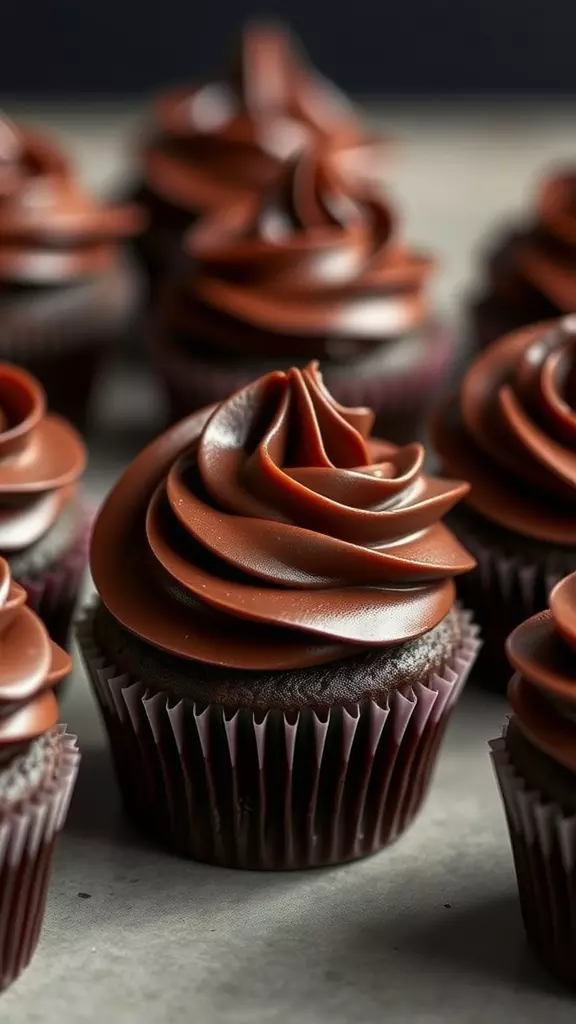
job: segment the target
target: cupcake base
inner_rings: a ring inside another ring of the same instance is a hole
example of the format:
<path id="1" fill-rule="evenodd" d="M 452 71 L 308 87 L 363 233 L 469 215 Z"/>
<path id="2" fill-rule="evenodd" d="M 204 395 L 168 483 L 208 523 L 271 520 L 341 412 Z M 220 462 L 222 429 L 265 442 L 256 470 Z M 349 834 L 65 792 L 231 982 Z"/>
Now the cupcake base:
<path id="1" fill-rule="evenodd" d="M 55 733 L 55 741 L 58 749 L 54 769 L 32 796 L 22 801 L 12 810 L 0 810 L 0 990 L 7 988 L 27 966 L 35 951 L 42 926 L 54 845 L 65 820 L 79 765 L 79 754 L 75 739 L 60 727 Z"/>
<path id="2" fill-rule="evenodd" d="M 108 272 L 91 280 L 69 285 L 33 287 L 17 286 L 0 288 L 0 360 L 21 365 L 40 381 L 46 391 L 50 411 L 63 416 L 84 432 L 89 424 L 92 411 L 91 402 L 95 380 L 109 349 L 118 343 L 130 329 L 136 313 L 139 292 L 137 276 L 128 264 L 120 263 Z"/>
<path id="3" fill-rule="evenodd" d="M 193 701 L 144 684 L 109 661 L 95 639 L 94 623 L 96 610 L 91 610 L 78 627 L 78 638 L 108 733 L 126 811 L 141 829 L 184 856 L 225 866 L 265 870 L 285 870 L 342 863 L 372 854 L 398 837 L 411 822 L 423 801 L 447 720 L 480 646 L 468 613 L 458 612 L 461 640 L 441 667 L 391 691 L 383 700 L 342 701 L 320 710 L 313 706 L 263 709 Z"/>
<path id="4" fill-rule="evenodd" d="M 337 401 L 346 406 L 368 406 L 376 412 L 375 431 L 387 439 L 401 443 L 410 442 L 422 434 L 428 412 L 448 382 L 456 351 L 455 341 L 444 326 L 434 321 L 428 328 L 397 340 L 386 342 L 366 354 L 341 361 L 321 359 L 320 366 L 326 386 Z M 203 406 L 222 401 L 232 393 L 269 372 L 302 364 L 314 355 L 312 348 L 310 357 L 288 356 L 274 360 L 218 358 L 208 354 L 209 347 L 198 348 L 192 355 L 189 347 L 158 338 L 151 342 L 151 355 L 158 376 L 165 386 L 171 422 L 176 422 Z M 271 337 L 270 348 L 275 346 Z"/>
<path id="5" fill-rule="evenodd" d="M 517 876 L 522 915 L 528 940 L 536 955 L 553 973 L 572 986 L 576 984 L 576 814 L 573 809 L 568 810 L 541 790 L 533 787 L 519 769 L 508 746 L 505 736 L 490 743 L 491 755 L 505 810 Z"/>

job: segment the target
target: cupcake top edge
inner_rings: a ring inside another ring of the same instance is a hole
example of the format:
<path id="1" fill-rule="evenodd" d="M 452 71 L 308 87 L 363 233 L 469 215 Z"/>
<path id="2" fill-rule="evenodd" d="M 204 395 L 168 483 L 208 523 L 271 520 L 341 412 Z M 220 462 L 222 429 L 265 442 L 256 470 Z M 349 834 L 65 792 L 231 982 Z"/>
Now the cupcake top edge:
<path id="1" fill-rule="evenodd" d="M 569 316 L 558 320 L 539 323 L 507 335 L 491 345 L 474 360 L 464 376 L 458 395 L 440 410 L 433 424 L 433 440 L 446 472 L 458 474 L 464 467 L 472 488 L 466 502 L 487 519 L 517 534 L 563 547 L 575 547 L 576 540 L 576 316 Z"/>
<path id="2" fill-rule="evenodd" d="M 137 233 L 144 225 L 143 213 L 134 205 L 113 206 L 91 197 L 83 188 L 68 162 L 53 140 L 23 126 L 0 119 L 0 284 L 54 284 L 98 275 L 110 269 L 117 258 L 117 243 Z"/>
<path id="3" fill-rule="evenodd" d="M 283 669 L 330 662 L 370 648 L 400 644 L 430 631 L 445 617 L 454 602 L 454 577 L 473 568 L 475 562 L 441 521 L 444 515 L 468 491 L 465 483 L 434 478 L 423 472 L 423 447 L 417 443 L 400 447 L 372 436 L 372 411 L 339 406 L 325 388 L 316 363 L 266 375 L 218 405 L 195 414 L 175 426 L 141 453 L 111 492 L 98 517 L 92 540 L 91 567 L 95 585 L 105 606 L 120 624 L 142 639 L 177 656 L 216 665 L 253 669 Z"/>
<path id="4" fill-rule="evenodd" d="M 45 394 L 39 382 L 25 370 L 12 364 L 0 363 L 0 551 L 7 555 L 29 547 L 46 534 L 75 494 L 76 486 L 86 466 L 86 447 L 81 437 L 71 424 L 46 410 Z"/>
<path id="5" fill-rule="evenodd" d="M 0 749 L 9 751 L 12 746 L 32 741 L 57 725 L 59 714 L 53 687 L 70 672 L 72 663 L 69 655 L 51 641 L 45 627 L 36 614 L 26 604 L 26 594 L 22 587 L 12 580 L 8 562 L 0 556 L 0 636 L 2 643 L 3 655 L 0 666 Z"/>
<path id="6" fill-rule="evenodd" d="M 549 600 L 549 609 L 525 621 L 512 632 L 507 642 L 507 655 L 516 673 L 509 685 L 509 697 L 518 726 L 530 741 L 547 754 L 572 771 L 576 771 L 576 746 L 574 739 L 576 724 L 576 572 L 560 581 L 552 590 Z"/>

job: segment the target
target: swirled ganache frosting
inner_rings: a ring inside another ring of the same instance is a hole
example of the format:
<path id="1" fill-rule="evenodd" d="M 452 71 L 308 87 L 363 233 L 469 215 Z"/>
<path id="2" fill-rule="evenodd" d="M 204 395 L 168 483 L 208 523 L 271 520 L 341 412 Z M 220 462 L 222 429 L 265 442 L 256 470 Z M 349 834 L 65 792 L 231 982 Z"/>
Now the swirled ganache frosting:
<path id="1" fill-rule="evenodd" d="M 156 129 L 143 151 L 146 187 L 175 207 L 194 213 L 214 209 L 248 195 L 256 194 L 276 177 L 284 162 L 314 142 L 327 141 L 338 154 L 344 167 L 352 173 L 375 175 L 380 171 L 384 149 L 383 141 L 364 133 L 353 106 L 336 87 L 304 64 L 287 30 L 279 26 L 249 25 L 243 32 L 239 59 L 229 77 L 193 88 L 182 87 L 160 95 L 155 108 Z"/>
<path id="2" fill-rule="evenodd" d="M 49 140 L 34 132 L 15 126 L 6 119 L 0 119 L 0 295 L 3 287 L 23 284 L 46 285 L 71 282 L 100 274 L 112 268 L 117 258 L 117 242 L 137 232 L 141 225 L 141 214 L 136 206 L 109 207 L 85 194 L 59 149 Z"/>
<path id="3" fill-rule="evenodd" d="M 0 363 L 0 552 L 5 555 L 27 548 L 47 533 L 65 507 L 75 497 L 77 481 L 85 468 L 86 456 L 84 444 L 74 428 L 61 418 L 46 413 L 44 392 L 38 383 L 23 369 Z"/>
<path id="4" fill-rule="evenodd" d="M 576 171 L 568 169 L 558 171 L 544 178 L 538 193 L 534 223 L 524 229 L 512 233 L 496 251 L 489 264 L 489 296 L 506 301 L 519 302 L 536 300 L 542 316 L 573 312 L 576 306 Z"/>
<path id="5" fill-rule="evenodd" d="M 315 363 L 302 370 L 273 371 L 219 404 L 188 417 L 144 450 L 116 485 L 99 514 L 93 535 L 91 565 L 95 586 L 106 609 L 123 628 L 157 648 L 183 658 L 216 665 L 250 669 L 283 669 L 320 664 L 367 650 L 405 642 L 432 630 L 447 614 L 454 603 L 454 576 L 474 568 L 474 561 L 440 520 L 467 491 L 467 484 L 430 477 L 423 470 L 423 448 L 417 443 L 402 448 L 370 436 L 373 417 L 369 409 L 339 407 L 325 389 Z"/>
<path id="6" fill-rule="evenodd" d="M 71 658 L 52 641 L 40 619 L 26 604 L 26 591 L 12 580 L 8 563 L 0 557 L 0 762 L 3 763 L 3 754 L 16 746 L 32 741 L 55 726 L 59 717 L 58 704 L 52 688 L 71 671 Z"/>
<path id="7" fill-rule="evenodd" d="M 457 400 L 444 410 L 433 426 L 434 439 L 445 471 L 451 474 L 465 473 L 472 487 L 466 501 L 483 516 L 512 531 L 539 540 L 564 546 L 576 546 L 576 316 L 519 330 L 494 343 L 475 360 L 464 377 Z"/>
<path id="8" fill-rule="evenodd" d="M 253 355 L 307 357 L 317 356 L 343 359 L 418 328 L 430 318 L 426 285 L 434 264 L 428 255 L 410 250 L 398 237 L 394 217 L 384 196 L 370 183 L 342 175 L 330 151 L 318 150 L 305 153 L 287 166 L 282 176 L 263 196 L 230 206 L 199 222 L 185 240 L 191 259 L 164 298 L 162 328 L 172 339 L 226 351 Z"/>
<path id="9" fill-rule="evenodd" d="M 514 721 L 528 740 L 558 763 L 576 772 L 576 744 L 574 740 L 576 720 L 576 574 L 571 574 L 555 586 L 549 598 L 549 609 L 525 621 L 510 636 L 507 645 L 508 657 L 516 672 L 509 686 L 509 697 L 515 716 Z"/>

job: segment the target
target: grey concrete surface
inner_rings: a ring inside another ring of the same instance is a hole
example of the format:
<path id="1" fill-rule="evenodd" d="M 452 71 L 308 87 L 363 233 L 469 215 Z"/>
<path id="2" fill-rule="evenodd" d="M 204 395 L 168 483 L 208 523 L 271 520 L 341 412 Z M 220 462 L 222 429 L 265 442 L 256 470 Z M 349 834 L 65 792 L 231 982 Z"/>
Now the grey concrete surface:
<path id="1" fill-rule="evenodd" d="M 539 968 L 525 947 L 504 820 L 487 753 L 487 740 L 499 733 L 505 714 L 505 701 L 469 689 L 456 712 L 443 749 L 431 795 L 420 818 L 396 846 L 370 860 L 340 869 L 292 875 L 240 873 L 182 862 L 144 843 L 122 820 L 102 730 L 80 666 L 64 705 L 64 718 L 81 739 L 83 764 L 68 823 L 58 852 L 42 940 L 32 966 L 0 1001 L 0 1020 L 15 1024 L 96 1024 L 99 1020 L 120 1024 L 329 1024 L 466 1024 L 574 1021 L 573 999 Z M 403 140 L 390 173 L 406 211 L 409 238 L 442 251 L 444 272 L 438 283 L 438 297 L 456 318 L 462 286 L 472 278 L 475 245 L 501 213 L 521 208 L 528 199 L 530 183 L 549 160 L 576 157 L 575 105 L 534 103 L 529 105 L 435 107 L 395 105 L 371 114 Z M 125 402 L 127 376 L 114 373 L 105 384 L 102 403 L 107 432 L 94 447 L 87 485 L 91 496 L 98 501 L 160 414 L 157 398 L 145 377 L 132 378 L 131 404 Z M 59 130 L 77 154 L 82 171 L 93 185 L 118 181 L 125 167 L 125 152 L 137 120 L 133 111 L 116 107 L 69 110 L 36 106 L 36 119 Z"/>

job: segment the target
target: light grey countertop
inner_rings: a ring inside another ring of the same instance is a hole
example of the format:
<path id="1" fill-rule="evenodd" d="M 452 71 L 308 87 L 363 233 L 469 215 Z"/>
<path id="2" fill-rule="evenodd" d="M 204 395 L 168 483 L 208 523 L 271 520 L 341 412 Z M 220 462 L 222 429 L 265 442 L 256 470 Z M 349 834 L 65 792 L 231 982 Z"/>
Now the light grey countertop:
<path id="1" fill-rule="evenodd" d="M 468 689 L 453 717 L 430 796 L 418 821 L 395 846 L 372 859 L 339 869 L 276 875 L 235 872 L 187 863 L 145 844 L 122 819 L 103 732 L 80 666 L 64 702 L 64 719 L 79 736 L 84 760 L 66 829 L 58 850 L 41 944 L 30 968 L 1 999 L 0 1019 L 11 1024 L 95 1024 L 102 1019 L 118 1024 L 226 1024 L 350 1024 L 441 1024 L 574 1022 L 573 1000 L 537 966 L 525 946 L 504 819 L 488 756 L 487 741 L 499 733 L 505 716 L 505 701 Z M 550 160 L 576 157 L 575 104 L 389 106 L 383 123 L 403 139 L 390 174 L 408 214 L 408 237 L 443 252 L 444 273 L 438 286 L 439 298 L 455 317 L 460 289 L 471 278 L 474 246 L 500 214 L 522 208 L 537 171 Z M 76 151 L 84 175 L 95 185 L 119 179 L 136 118 L 131 110 L 103 105 L 66 110 L 36 106 L 36 120 L 58 129 Z M 116 439 L 110 431 L 93 449 L 87 487 L 98 501 L 152 425 L 159 406 L 147 380 L 137 377 L 129 409 L 125 401 L 126 375 L 114 374 L 105 385 L 103 416 L 121 424 Z M 17 106 L 13 112 L 30 116 L 31 107 Z"/>

